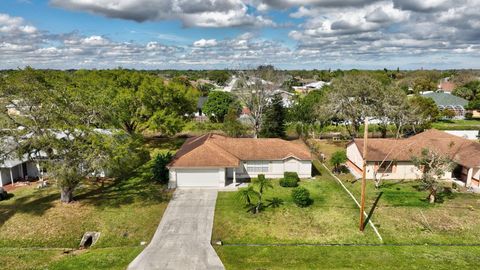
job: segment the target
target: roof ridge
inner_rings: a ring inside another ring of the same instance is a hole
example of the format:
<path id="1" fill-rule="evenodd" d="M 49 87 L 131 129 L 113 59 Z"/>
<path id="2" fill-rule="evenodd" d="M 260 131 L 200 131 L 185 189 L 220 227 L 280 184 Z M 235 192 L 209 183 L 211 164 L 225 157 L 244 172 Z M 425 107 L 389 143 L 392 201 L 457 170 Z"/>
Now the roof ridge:
<path id="1" fill-rule="evenodd" d="M 220 148 L 224 151 L 228 153 L 238 159 L 241 160 L 238 156 L 227 149 L 226 149 L 222 146 L 217 143 L 213 140 L 210 140 L 210 142 L 216 145 L 216 146 Z M 233 139 L 235 138 L 227 137 L 223 137 L 228 140 L 229 139 Z M 234 139 L 239 139 L 237 138 L 236 138 Z"/>
<path id="2" fill-rule="evenodd" d="M 222 150 L 222 152 L 227 154 L 228 155 L 229 155 L 234 158 L 240 161 L 240 158 L 234 155 L 222 147 L 218 145 L 212 141 L 208 141 L 210 142 L 207 144 L 205 144 L 205 146 L 210 147 L 212 146 L 217 148 L 218 149 Z"/>

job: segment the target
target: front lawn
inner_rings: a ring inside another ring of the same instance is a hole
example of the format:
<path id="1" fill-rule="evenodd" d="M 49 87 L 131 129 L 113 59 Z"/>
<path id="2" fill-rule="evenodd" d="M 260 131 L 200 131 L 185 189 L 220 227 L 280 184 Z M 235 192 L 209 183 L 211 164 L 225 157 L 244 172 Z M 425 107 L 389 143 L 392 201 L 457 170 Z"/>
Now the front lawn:
<path id="1" fill-rule="evenodd" d="M 60 195 L 57 188 L 53 186 L 42 190 L 35 189 L 35 185 L 18 188 L 12 191 L 13 197 L 6 201 L 0 202 L 0 263 L 3 269 L 124 269 L 142 250 L 141 242 L 149 242 L 155 231 L 171 196 L 171 192 L 166 190 L 164 186 L 151 180 L 151 164 L 147 164 L 136 171 L 132 176 L 125 179 L 111 180 L 100 183 L 84 182 L 75 193 L 75 202 L 66 205 L 59 202 Z M 88 231 L 97 231 L 101 233 L 99 240 L 92 248 L 83 251 L 71 250 L 78 248 L 82 235 Z"/>
<path id="2" fill-rule="evenodd" d="M 310 207 L 304 208 L 296 207 L 291 198 L 291 188 L 280 187 L 277 180 L 272 180 L 275 188 L 266 192 L 265 198 L 278 197 L 284 200 L 284 205 L 277 208 L 268 208 L 263 212 L 255 215 L 247 212 L 239 198 L 236 192 L 220 192 L 218 196 L 214 220 L 213 241 L 221 240 L 225 243 L 257 243 L 261 244 L 284 243 L 380 243 L 370 228 L 365 234 L 358 231 L 358 219 L 359 211 L 355 204 L 342 189 L 340 185 L 320 166 L 321 175 L 312 180 L 302 180 L 301 185 L 308 189 L 314 202 Z"/>
<path id="3" fill-rule="evenodd" d="M 432 127 L 441 130 L 480 130 L 480 120 L 476 119 L 478 120 L 447 120 L 439 121 L 432 123 Z"/>
<path id="4" fill-rule="evenodd" d="M 414 181 L 405 182 L 399 181 L 385 181 L 382 187 L 377 190 L 372 182 L 367 181 L 367 210 L 371 208 L 376 197 L 383 192 L 375 211 L 373 220 L 386 242 L 391 243 L 422 243 L 445 244 L 476 244 L 480 243 L 480 201 L 480 195 L 476 194 L 454 193 L 447 193 L 441 194 L 438 203 L 431 204 L 426 200 L 428 192 L 418 190 L 418 182 Z M 360 195 L 360 181 L 352 183 L 346 183 L 347 188 L 351 190 L 358 199 Z"/>

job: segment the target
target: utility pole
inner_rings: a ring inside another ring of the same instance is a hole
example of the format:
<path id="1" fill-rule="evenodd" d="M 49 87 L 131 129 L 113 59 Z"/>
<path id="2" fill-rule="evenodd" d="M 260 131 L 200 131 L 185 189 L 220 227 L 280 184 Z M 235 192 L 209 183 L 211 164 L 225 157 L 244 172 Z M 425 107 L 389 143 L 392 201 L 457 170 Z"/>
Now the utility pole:
<path id="1" fill-rule="evenodd" d="M 368 119 L 366 116 L 364 126 L 363 151 L 363 167 L 362 176 L 361 191 L 361 195 L 360 216 L 360 225 L 359 227 L 362 232 L 364 231 L 364 216 L 365 200 L 366 180 L 367 158 L 367 151 L 368 129 Z"/>

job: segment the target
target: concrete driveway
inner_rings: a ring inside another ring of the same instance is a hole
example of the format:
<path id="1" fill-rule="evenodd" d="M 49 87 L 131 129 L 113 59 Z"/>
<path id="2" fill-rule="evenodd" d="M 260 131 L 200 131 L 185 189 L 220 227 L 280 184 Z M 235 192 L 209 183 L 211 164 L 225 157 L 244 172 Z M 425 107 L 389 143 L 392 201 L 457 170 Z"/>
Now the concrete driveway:
<path id="1" fill-rule="evenodd" d="M 199 189 L 183 189 L 181 190 L 176 190 L 165 212 L 158 228 L 151 242 L 133 262 L 129 265 L 128 269 L 176 269 L 224 269 L 223 265 L 210 243 L 213 224 L 214 213 L 217 195 L 217 190 Z"/>

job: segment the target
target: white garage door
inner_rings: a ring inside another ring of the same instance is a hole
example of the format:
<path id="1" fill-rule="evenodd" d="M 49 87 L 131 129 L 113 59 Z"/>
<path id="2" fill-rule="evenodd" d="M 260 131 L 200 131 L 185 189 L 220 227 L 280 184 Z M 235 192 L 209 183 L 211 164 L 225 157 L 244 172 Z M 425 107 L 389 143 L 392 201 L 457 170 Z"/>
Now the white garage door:
<path id="1" fill-rule="evenodd" d="M 218 169 L 190 169 L 186 170 L 177 170 L 177 186 L 180 187 L 218 187 L 220 180 L 220 173 Z"/>

